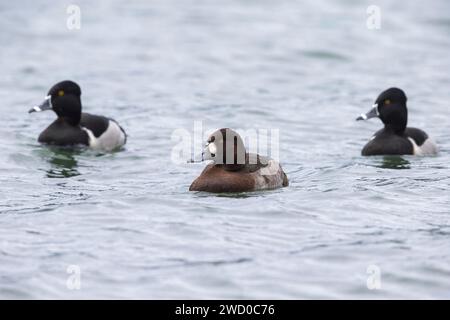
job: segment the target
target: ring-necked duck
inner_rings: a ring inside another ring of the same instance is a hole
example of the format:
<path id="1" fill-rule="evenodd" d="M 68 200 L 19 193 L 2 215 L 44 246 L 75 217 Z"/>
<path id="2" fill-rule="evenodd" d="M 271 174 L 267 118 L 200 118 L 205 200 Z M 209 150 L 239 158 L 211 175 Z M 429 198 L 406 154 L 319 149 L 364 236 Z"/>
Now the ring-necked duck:
<path id="1" fill-rule="evenodd" d="M 61 146 L 85 145 L 95 149 L 109 151 L 119 148 L 126 143 L 126 133 L 115 120 L 106 117 L 93 115 L 86 113 L 82 113 L 81 97 L 81 89 L 74 81 L 63 81 L 54 85 L 49 91 L 45 99 L 41 104 L 30 109 L 28 113 L 52 110 L 57 114 L 58 118 L 47 128 L 39 135 L 38 142 Z"/>
<path id="2" fill-rule="evenodd" d="M 366 156 L 377 155 L 434 155 L 438 153 L 438 149 L 436 145 L 425 132 L 419 129 L 407 127 L 408 113 L 406 105 L 407 99 L 406 95 L 401 89 L 395 88 L 390 88 L 380 94 L 371 110 L 367 114 L 363 114 L 356 120 L 366 120 L 376 117 L 380 118 L 385 127 L 374 134 L 374 135 L 362 150 L 362 155 Z"/>
<path id="3" fill-rule="evenodd" d="M 288 180 L 279 163 L 269 158 L 246 152 L 244 144 L 241 137 L 234 131 L 228 128 L 224 128 L 216 131 L 208 137 L 206 146 L 202 155 L 202 161 L 209 160 L 214 161 L 206 167 L 201 174 L 191 185 L 189 191 L 202 191 L 218 193 L 221 192 L 241 192 L 271 189 L 288 186 Z"/>

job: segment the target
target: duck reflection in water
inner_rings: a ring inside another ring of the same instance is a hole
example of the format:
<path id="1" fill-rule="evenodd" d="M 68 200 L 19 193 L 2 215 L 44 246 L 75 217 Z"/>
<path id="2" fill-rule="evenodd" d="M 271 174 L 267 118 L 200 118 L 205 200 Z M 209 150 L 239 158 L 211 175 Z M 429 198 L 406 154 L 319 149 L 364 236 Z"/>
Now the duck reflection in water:
<path id="1" fill-rule="evenodd" d="M 378 167 L 386 169 L 410 169 L 410 162 L 407 160 L 400 156 L 383 156 L 381 160 L 381 164 L 378 165 Z"/>
<path id="2" fill-rule="evenodd" d="M 66 148 L 56 147 L 46 148 L 47 152 L 46 157 L 50 164 L 50 169 L 46 170 L 48 178 L 67 178 L 77 176 L 81 174 L 77 171 L 78 166 L 78 161 L 74 158 L 81 153 L 81 150 L 70 149 Z"/>

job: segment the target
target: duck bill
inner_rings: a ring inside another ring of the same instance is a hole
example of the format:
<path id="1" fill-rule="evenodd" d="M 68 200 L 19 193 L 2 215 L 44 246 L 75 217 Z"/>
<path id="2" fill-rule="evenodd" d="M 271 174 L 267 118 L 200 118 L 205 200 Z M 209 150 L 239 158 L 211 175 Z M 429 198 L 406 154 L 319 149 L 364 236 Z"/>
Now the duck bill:
<path id="1" fill-rule="evenodd" d="M 43 102 L 39 105 L 35 106 L 29 110 L 29 113 L 38 112 L 49 110 L 52 110 L 51 96 L 49 95 L 47 96 L 46 96 Z"/>
<path id="2" fill-rule="evenodd" d="M 365 114 L 361 114 L 356 120 L 358 121 L 371 119 L 372 118 L 379 117 L 379 115 L 378 104 L 375 104 L 369 112 Z"/>
<path id="3" fill-rule="evenodd" d="M 192 157 L 191 159 L 186 162 L 190 163 L 198 163 L 210 160 L 215 160 L 215 157 L 216 147 L 214 143 L 209 143 L 211 144 L 207 144 L 203 151 L 200 155 Z"/>
<path id="4" fill-rule="evenodd" d="M 198 156 L 193 155 L 191 159 L 187 160 L 187 163 L 200 163 L 204 161 L 203 157 L 203 153 L 200 155 L 196 155 Z"/>

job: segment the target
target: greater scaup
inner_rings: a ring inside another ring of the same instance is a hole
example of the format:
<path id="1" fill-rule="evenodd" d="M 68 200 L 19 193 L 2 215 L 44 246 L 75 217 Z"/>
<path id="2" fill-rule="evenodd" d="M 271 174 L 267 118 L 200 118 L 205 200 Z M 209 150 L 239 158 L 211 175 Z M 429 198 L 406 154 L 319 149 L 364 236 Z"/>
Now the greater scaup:
<path id="1" fill-rule="evenodd" d="M 81 89 L 74 81 L 63 81 L 54 85 L 49 91 L 45 99 L 41 104 L 30 109 L 29 113 L 49 110 L 53 110 L 58 117 L 54 122 L 39 135 L 38 141 L 42 143 L 62 146 L 85 145 L 98 150 L 111 151 L 121 147 L 126 143 L 126 133 L 115 120 L 102 116 L 93 115 L 86 113 L 82 113 L 81 97 Z"/>
<path id="2" fill-rule="evenodd" d="M 214 161 L 206 167 L 201 174 L 191 185 L 189 191 L 202 191 L 218 193 L 225 192 L 243 192 L 277 188 L 288 186 L 288 180 L 279 163 L 267 157 L 260 156 L 256 154 L 247 153 L 241 137 L 234 131 L 227 128 L 223 128 L 214 132 L 208 138 L 206 146 L 202 155 L 202 161 L 209 160 Z"/>
<path id="3" fill-rule="evenodd" d="M 362 155 L 366 156 L 377 155 L 434 155 L 438 153 L 438 149 L 436 145 L 425 132 L 419 129 L 407 127 L 408 113 L 406 104 L 407 98 L 405 94 L 401 89 L 395 88 L 390 88 L 380 94 L 373 107 L 367 114 L 363 114 L 356 119 L 359 120 L 366 120 L 376 117 L 380 118 L 385 127 L 374 134 L 374 135 L 362 150 Z"/>

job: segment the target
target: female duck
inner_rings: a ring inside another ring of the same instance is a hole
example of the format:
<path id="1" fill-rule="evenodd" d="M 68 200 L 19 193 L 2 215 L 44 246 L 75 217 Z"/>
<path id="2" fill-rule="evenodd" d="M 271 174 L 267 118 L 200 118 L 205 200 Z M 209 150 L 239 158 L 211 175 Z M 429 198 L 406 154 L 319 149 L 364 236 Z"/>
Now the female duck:
<path id="1" fill-rule="evenodd" d="M 241 138 L 236 132 L 228 128 L 224 128 L 216 131 L 208 138 L 206 146 L 202 155 L 202 161 L 207 160 L 214 161 L 206 167 L 201 174 L 191 185 L 189 191 L 224 192 L 244 192 L 278 188 L 288 186 L 288 179 L 278 162 L 268 158 L 254 154 L 247 153 Z"/>
<path id="2" fill-rule="evenodd" d="M 380 118 L 384 124 L 384 128 L 375 133 L 375 134 L 362 150 L 362 155 L 366 156 L 377 155 L 435 155 L 439 152 L 436 145 L 425 132 L 419 129 L 407 127 L 408 114 L 406 104 L 407 98 L 405 94 L 401 89 L 395 88 L 390 88 L 380 94 L 371 110 L 367 114 L 363 114 L 356 120 L 366 120 L 376 117 Z"/>
<path id="3" fill-rule="evenodd" d="M 57 119 L 39 135 L 38 141 L 42 143 L 61 146 L 65 146 L 84 145 L 97 150 L 111 151 L 122 147 L 126 142 L 126 133 L 115 120 L 106 117 L 93 115 L 86 113 L 82 113 L 81 98 L 81 89 L 75 82 L 69 81 L 63 81 L 54 85 L 49 91 L 45 99 L 41 104 L 30 109 L 28 113 L 52 110 L 57 114 Z"/>

